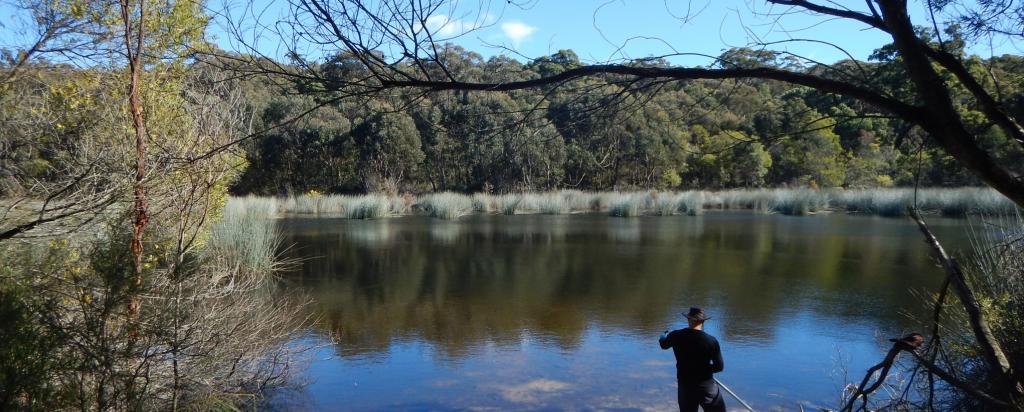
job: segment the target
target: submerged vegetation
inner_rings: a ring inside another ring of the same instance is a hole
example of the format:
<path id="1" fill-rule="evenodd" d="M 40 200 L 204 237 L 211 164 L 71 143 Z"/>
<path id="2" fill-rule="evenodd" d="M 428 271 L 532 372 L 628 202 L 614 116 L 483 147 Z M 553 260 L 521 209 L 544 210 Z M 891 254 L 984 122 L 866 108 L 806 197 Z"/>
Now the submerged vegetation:
<path id="1" fill-rule="evenodd" d="M 775 189 L 668 192 L 591 192 L 568 190 L 537 193 L 511 193 L 495 195 L 482 193 L 468 195 L 449 192 L 423 195 L 418 197 L 412 195 L 396 196 L 373 194 L 363 196 L 310 194 L 280 199 L 251 196 L 234 199 L 261 210 L 268 208 L 281 215 L 304 215 L 356 219 L 368 219 L 420 214 L 443 219 L 454 219 L 471 214 L 545 214 L 604 213 L 615 217 L 699 215 L 708 210 L 748 210 L 767 214 L 806 215 L 824 212 L 848 212 L 893 217 L 906 215 L 908 208 L 915 205 L 923 211 L 957 217 L 975 214 L 993 215 L 1014 213 L 1017 209 L 1014 203 L 994 190 L 982 188 L 959 188 L 955 189 L 921 189 L 916 192 L 912 189 L 816 190 L 808 189 Z"/>

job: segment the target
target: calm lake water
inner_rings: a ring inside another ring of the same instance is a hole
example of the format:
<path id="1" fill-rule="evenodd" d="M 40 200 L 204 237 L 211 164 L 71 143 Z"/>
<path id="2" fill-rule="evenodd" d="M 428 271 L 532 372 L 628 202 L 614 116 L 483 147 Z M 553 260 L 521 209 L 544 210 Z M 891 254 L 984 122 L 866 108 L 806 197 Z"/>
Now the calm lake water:
<path id="1" fill-rule="evenodd" d="M 292 255 L 305 259 L 299 271 L 285 275 L 285 285 L 309 293 L 321 322 L 305 341 L 323 344 L 305 374 L 310 383 L 292 407 L 321 410 L 671 410 L 675 408 L 674 360 L 671 351 L 660 351 L 656 339 L 663 330 L 685 327 L 681 312 L 691 305 L 705 307 L 713 317 L 706 329 L 721 340 L 726 371 L 716 376 L 758 409 L 795 410 L 798 406 L 836 406 L 839 388 L 882 358 L 887 338 L 922 329 L 910 317 L 928 313 L 917 294 L 937 288 L 943 275 L 930 261 L 927 246 L 910 220 L 836 214 L 805 217 L 710 212 L 703 216 L 616 218 L 599 215 L 470 216 L 453 222 L 415 216 L 381 220 L 287 219 L 280 222 Z M 933 231 L 954 251 L 966 247 L 966 221 L 932 218 Z M 739 404 L 726 397 L 731 411 Z"/>

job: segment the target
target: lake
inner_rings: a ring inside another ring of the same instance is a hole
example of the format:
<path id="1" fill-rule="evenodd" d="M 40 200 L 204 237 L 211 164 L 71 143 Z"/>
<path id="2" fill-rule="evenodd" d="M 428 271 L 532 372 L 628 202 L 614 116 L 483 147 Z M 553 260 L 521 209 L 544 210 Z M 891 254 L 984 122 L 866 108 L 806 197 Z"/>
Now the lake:
<path id="1" fill-rule="evenodd" d="M 421 217 L 363 220 L 289 218 L 279 221 L 290 256 L 303 259 L 299 269 L 283 275 L 285 286 L 307 292 L 320 322 L 301 343 L 320 344 L 305 374 L 308 384 L 293 407 L 323 410 L 675 410 L 674 355 L 659 348 L 657 338 L 663 330 L 685 327 L 681 313 L 691 306 L 703 307 L 712 315 L 706 330 L 720 339 L 726 370 L 716 376 L 759 410 L 836 406 L 842 384 L 860 379 L 867 368 L 880 360 L 888 346 L 887 338 L 925 329 L 911 318 L 925 319 L 928 309 L 919 296 L 940 286 L 942 277 L 912 220 L 829 213 L 806 217 L 720 212 L 696 216 L 618 218 L 601 215 L 477 215 L 449 221 Z M 933 217 L 928 221 L 949 250 L 967 247 L 966 221 Z M 730 410 L 740 410 L 737 401 L 725 396 Z"/>

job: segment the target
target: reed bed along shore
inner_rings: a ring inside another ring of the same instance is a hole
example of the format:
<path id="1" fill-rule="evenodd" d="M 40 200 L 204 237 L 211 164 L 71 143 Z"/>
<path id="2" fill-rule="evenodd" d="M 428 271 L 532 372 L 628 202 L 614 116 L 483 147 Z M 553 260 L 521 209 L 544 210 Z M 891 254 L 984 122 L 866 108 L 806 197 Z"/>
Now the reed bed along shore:
<path id="1" fill-rule="evenodd" d="M 248 204 L 249 208 L 268 209 L 277 215 L 300 215 L 357 219 L 368 219 L 415 215 L 425 215 L 449 220 L 472 214 L 549 214 L 602 213 L 619 217 L 687 215 L 699 215 L 709 210 L 749 210 L 766 214 L 807 215 L 825 212 L 851 212 L 893 217 L 906 215 L 908 208 L 916 204 L 922 211 L 949 216 L 965 216 L 971 214 L 999 215 L 1018 212 L 1015 204 L 994 190 L 986 188 L 932 188 L 919 190 L 896 188 L 891 189 L 835 190 L 789 189 L 766 189 L 669 192 L 655 191 L 617 192 L 589 192 L 570 190 L 530 193 L 486 194 L 435 193 L 416 196 L 409 194 L 398 196 L 379 194 L 355 195 L 303 195 L 284 198 L 248 197 L 235 198 L 231 201 Z"/>

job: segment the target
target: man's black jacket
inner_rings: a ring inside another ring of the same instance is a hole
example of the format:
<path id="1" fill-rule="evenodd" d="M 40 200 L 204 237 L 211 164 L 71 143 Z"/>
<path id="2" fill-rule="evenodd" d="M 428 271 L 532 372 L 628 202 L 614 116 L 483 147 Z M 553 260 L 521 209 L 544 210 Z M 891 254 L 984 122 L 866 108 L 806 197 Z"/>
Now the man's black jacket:
<path id="1" fill-rule="evenodd" d="M 724 366 L 718 341 L 710 335 L 700 330 L 686 328 L 673 331 L 664 338 L 658 340 L 662 349 L 672 348 L 676 359 L 677 378 L 680 383 L 689 384 L 698 384 L 712 379 L 714 373 L 723 371 Z"/>

